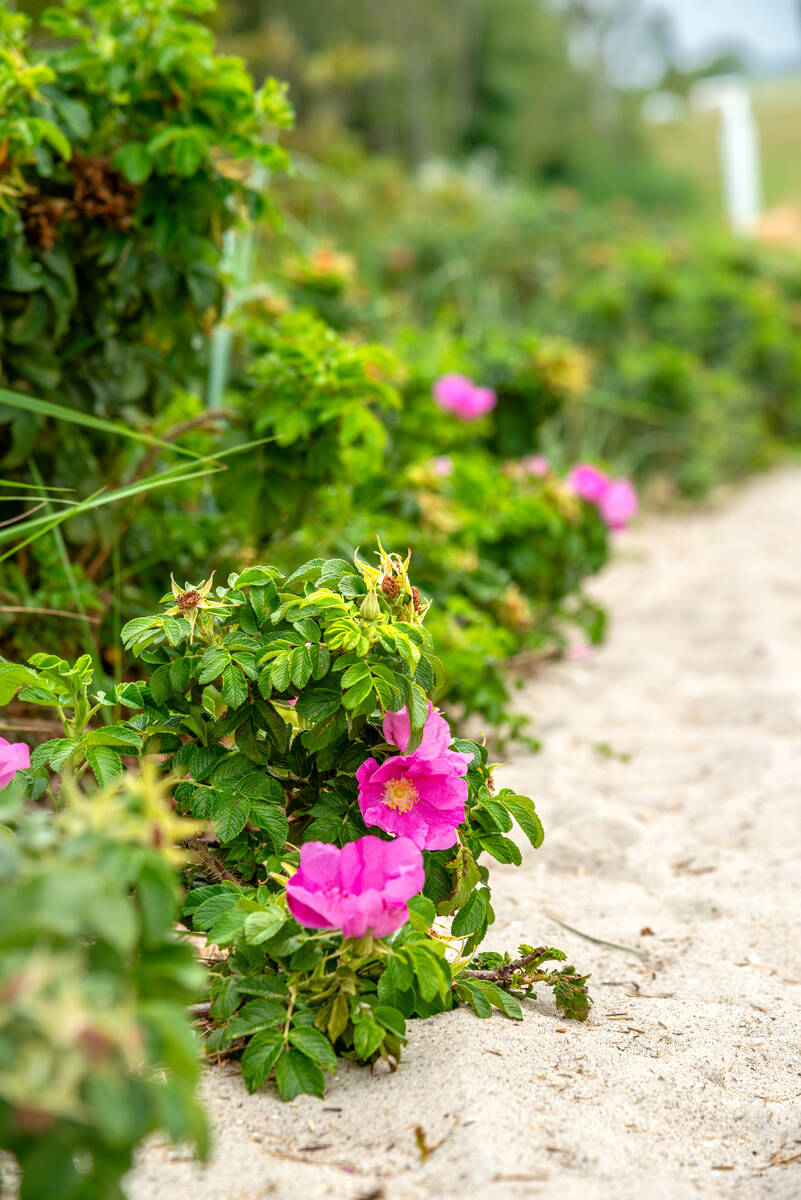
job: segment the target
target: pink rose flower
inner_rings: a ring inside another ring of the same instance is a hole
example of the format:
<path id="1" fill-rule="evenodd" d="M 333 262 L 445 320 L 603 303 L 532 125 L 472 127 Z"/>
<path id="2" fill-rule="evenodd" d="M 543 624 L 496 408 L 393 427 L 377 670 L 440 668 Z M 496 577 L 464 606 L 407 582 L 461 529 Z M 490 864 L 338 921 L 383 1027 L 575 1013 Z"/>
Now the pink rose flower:
<path id="1" fill-rule="evenodd" d="M 301 845 L 299 869 L 290 877 L 286 887 L 287 902 L 293 917 L 302 925 L 320 929 L 331 928 L 340 929 L 346 938 L 360 938 L 368 932 L 378 937 L 386 936 L 402 926 L 408 918 L 407 900 L 422 890 L 425 878 L 421 851 L 408 839 L 402 838 L 389 842 L 369 835 L 340 847 L 320 842 L 311 842 Z"/>
<path id="2" fill-rule="evenodd" d="M 542 455 L 531 455 L 521 459 L 520 465 L 524 472 L 539 478 L 544 478 L 548 473 L 550 469 L 549 459 Z"/>
<path id="3" fill-rule="evenodd" d="M 380 766 L 375 758 L 368 758 L 357 770 L 359 806 L 366 823 L 398 836 L 410 838 L 418 848 L 445 849 L 457 843 L 457 826 L 464 821 L 468 791 L 465 776 L 471 756 L 448 749 L 452 737 L 448 724 L 430 703 L 421 745 L 411 754 L 400 754 L 386 759 Z M 387 713 L 382 726 L 386 740 L 403 751 L 408 745 L 410 729 L 408 713 L 405 708 L 397 713 Z"/>
<path id="4" fill-rule="evenodd" d="M 21 742 L 17 743 L 10 743 L 0 736 L 0 790 L 8 785 L 19 770 L 26 769 L 30 766 L 30 750 L 27 744 Z"/>
<path id="5" fill-rule="evenodd" d="M 618 478 L 610 481 L 598 503 L 599 512 L 602 518 L 611 529 L 617 531 L 623 530 L 638 510 L 638 501 L 635 489 L 629 480 L 625 478 Z"/>
<path id="6" fill-rule="evenodd" d="M 433 397 L 440 408 L 455 414 L 464 421 L 472 421 L 484 415 L 493 409 L 498 401 L 493 389 L 478 386 L 468 377 L 456 373 L 445 375 L 436 380 L 432 388 Z"/>
<path id="7" fill-rule="evenodd" d="M 577 496 L 590 503 L 598 503 L 604 495 L 609 483 L 608 476 L 601 470 L 588 463 L 580 463 L 573 466 L 566 480 Z"/>
<path id="8" fill-rule="evenodd" d="M 433 468 L 436 475 L 442 478 L 447 477 L 453 472 L 453 463 L 451 458 L 445 455 L 436 457 L 433 461 Z"/>

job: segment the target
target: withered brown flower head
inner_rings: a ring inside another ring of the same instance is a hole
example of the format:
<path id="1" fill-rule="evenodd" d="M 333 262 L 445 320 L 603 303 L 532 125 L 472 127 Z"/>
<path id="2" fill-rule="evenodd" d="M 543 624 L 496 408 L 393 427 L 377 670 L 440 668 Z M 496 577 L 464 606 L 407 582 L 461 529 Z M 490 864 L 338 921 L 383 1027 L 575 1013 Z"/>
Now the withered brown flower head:
<path id="1" fill-rule="evenodd" d="M 74 209 L 77 216 L 88 220 L 103 219 L 109 226 L 125 231 L 130 227 L 137 204 L 138 192 L 122 175 L 111 167 L 108 159 L 100 156 L 84 157 L 74 156 L 69 165 L 74 183 Z"/>
<path id="2" fill-rule="evenodd" d="M 181 593 L 176 598 L 177 607 L 183 611 L 194 608 L 202 607 L 203 598 L 197 589 L 192 589 Z"/>
<path id="3" fill-rule="evenodd" d="M 63 217 L 71 215 L 71 207 L 69 201 L 62 197 L 53 197 L 40 194 L 29 199 L 22 212 L 22 219 L 27 240 L 47 251 L 52 250 L 58 238 L 58 226 Z"/>

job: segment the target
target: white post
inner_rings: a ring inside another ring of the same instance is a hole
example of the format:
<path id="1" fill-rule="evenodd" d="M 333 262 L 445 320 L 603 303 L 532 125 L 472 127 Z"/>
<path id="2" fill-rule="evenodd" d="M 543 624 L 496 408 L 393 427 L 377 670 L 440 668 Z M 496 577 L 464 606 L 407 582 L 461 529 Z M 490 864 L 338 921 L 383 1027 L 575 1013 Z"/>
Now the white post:
<path id="1" fill-rule="evenodd" d="M 742 234 L 753 234 L 758 229 L 761 206 L 761 172 L 758 128 L 753 115 L 750 93 L 743 80 L 734 76 L 722 76 L 701 82 L 693 90 L 692 99 L 699 108 L 716 108 L 721 113 L 719 140 L 726 212 L 732 230 Z"/>

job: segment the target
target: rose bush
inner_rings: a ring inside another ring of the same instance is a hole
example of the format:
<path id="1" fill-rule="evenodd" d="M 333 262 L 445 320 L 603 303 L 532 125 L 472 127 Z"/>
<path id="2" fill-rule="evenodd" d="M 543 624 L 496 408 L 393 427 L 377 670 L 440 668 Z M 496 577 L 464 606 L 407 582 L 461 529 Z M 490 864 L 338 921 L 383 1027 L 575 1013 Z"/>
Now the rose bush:
<path id="1" fill-rule="evenodd" d="M 105 794 L 117 795 L 125 763 L 158 772 L 172 792 L 178 824 L 156 835 L 165 855 L 178 840 L 187 850 L 185 917 L 195 931 L 228 953 L 210 962 L 208 1052 L 241 1054 L 244 1079 L 253 1089 L 273 1075 L 282 1096 L 323 1092 L 325 1071 L 333 1072 L 342 1053 L 368 1063 L 381 1055 L 394 1067 L 401 1053 L 407 1020 L 468 1003 L 482 1018 L 495 1009 L 516 1020 L 523 1016 L 517 999 L 541 983 L 552 988 L 560 1012 L 583 1020 L 589 1010 L 585 982 L 554 948 L 523 945 L 517 959 L 478 950 L 494 919 L 487 859 L 520 864 L 521 848 L 509 835 L 515 822 L 534 848 L 544 835 L 532 800 L 494 785 L 485 745 L 453 738 L 448 722 L 433 704 L 442 670 L 425 623 L 428 610 L 409 574 L 410 559 L 379 550 L 376 562 L 315 558 L 288 575 L 271 566 L 251 566 L 222 584 L 174 585 L 159 612 L 129 621 L 122 635 L 141 665 L 141 679 L 97 691 L 88 657 L 72 665 L 51 654 L 36 654 L 28 664 L 0 663 L 0 702 L 18 698 L 61 714 L 64 734 L 35 748 L 28 767 L 17 774 L 31 803 L 62 807 L 68 778 L 94 778 Z M 91 804 L 81 800 L 81 819 L 91 823 Z"/>

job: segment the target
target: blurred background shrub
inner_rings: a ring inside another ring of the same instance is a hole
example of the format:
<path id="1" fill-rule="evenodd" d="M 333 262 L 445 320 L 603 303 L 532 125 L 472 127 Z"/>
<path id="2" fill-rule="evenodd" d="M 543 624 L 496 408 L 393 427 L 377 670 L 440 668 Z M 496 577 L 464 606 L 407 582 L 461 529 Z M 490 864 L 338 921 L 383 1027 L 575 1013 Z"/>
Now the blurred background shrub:
<path id="1" fill-rule="evenodd" d="M 444 656 L 449 704 L 494 724 L 511 719 L 505 662 L 528 663 L 567 644 L 603 637 L 604 617 L 583 586 L 606 559 L 610 537 L 594 506 L 578 500 L 563 483 L 574 462 L 590 460 L 633 478 L 653 503 L 699 496 L 770 461 L 798 440 L 801 271 L 788 222 L 766 228 L 767 241 L 732 239 L 721 227 L 709 173 L 693 167 L 693 87 L 707 76 L 744 69 L 746 55 L 712 53 L 688 65 L 664 16 L 652 5 L 500 0 L 377 6 L 278 0 L 229 0 L 216 10 L 205 0 L 73 0 L 48 16 L 37 2 L 20 5 L 34 19 L 27 46 L 17 15 L 2 16 L 2 198 L 0 459 L 11 526 L 0 527 L 0 631 L 4 652 L 17 657 L 50 638 L 65 655 L 87 649 L 110 677 L 126 674 L 117 634 L 124 620 L 152 607 L 172 571 L 183 581 L 266 557 L 286 567 L 317 554 L 349 556 L 378 532 L 394 545 L 411 545 Z M 436 407 L 431 386 L 453 372 L 495 391 L 498 405 L 473 422 Z M 770 135 L 766 176 L 771 200 L 793 195 L 793 173 L 770 165 L 787 141 Z M 542 472 L 526 467 L 534 455 L 548 460 Z"/>

